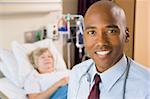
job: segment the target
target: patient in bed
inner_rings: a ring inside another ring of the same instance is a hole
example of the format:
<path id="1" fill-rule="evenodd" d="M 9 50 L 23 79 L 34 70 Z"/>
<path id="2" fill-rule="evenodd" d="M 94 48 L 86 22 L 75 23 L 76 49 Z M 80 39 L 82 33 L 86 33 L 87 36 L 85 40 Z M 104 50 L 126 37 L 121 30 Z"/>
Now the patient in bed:
<path id="1" fill-rule="evenodd" d="M 35 69 L 29 76 L 26 80 L 25 83 L 25 87 L 24 87 L 26 91 L 27 95 L 29 98 L 30 99 L 67 99 L 67 93 L 68 85 L 67 87 L 68 79 L 68 71 L 66 70 L 56 70 L 55 66 L 54 65 L 54 61 L 52 53 L 50 52 L 48 48 L 37 48 L 29 54 L 29 59 Z"/>

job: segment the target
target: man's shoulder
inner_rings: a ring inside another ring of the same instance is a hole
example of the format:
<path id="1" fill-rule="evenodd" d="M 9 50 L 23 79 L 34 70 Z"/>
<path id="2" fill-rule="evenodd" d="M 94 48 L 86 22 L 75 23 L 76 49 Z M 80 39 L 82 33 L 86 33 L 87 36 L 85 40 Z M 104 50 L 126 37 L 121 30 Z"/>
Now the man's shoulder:
<path id="1" fill-rule="evenodd" d="M 73 67 L 73 70 L 78 70 L 79 68 L 79 70 L 88 68 L 93 62 L 93 60 L 92 59 L 88 59 L 88 60 L 82 62 L 78 64 Z"/>
<path id="2" fill-rule="evenodd" d="M 70 73 L 72 75 L 78 76 L 79 77 L 85 73 L 89 67 L 93 64 L 93 60 L 92 59 L 88 59 L 88 60 L 82 62 L 78 64 L 73 67 Z"/>
<path id="3" fill-rule="evenodd" d="M 133 74 L 137 77 L 142 80 L 148 80 L 149 79 L 150 81 L 150 72 L 148 68 L 145 68 L 147 67 L 143 65 L 136 62 L 132 60 L 131 65 L 131 70 Z"/>
<path id="4" fill-rule="evenodd" d="M 145 90 L 145 94 L 148 93 L 149 95 L 150 91 L 150 82 L 149 84 L 150 78 L 150 72 L 148 68 L 145 68 L 147 67 L 143 65 L 136 62 L 132 60 L 130 68 L 129 76 L 130 74 L 129 79 L 129 81 L 130 79 L 134 87 L 135 86 L 139 86 L 134 88 L 141 88 L 141 92 L 142 90 L 144 92 Z"/>

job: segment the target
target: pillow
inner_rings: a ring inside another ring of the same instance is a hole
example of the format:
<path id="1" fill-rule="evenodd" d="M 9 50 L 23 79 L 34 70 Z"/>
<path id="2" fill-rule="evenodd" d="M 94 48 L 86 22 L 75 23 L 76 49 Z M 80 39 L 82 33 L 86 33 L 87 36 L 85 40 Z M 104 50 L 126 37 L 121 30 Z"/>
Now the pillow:
<path id="1" fill-rule="evenodd" d="M 20 84 L 21 82 L 23 87 L 25 80 L 29 75 L 32 72 L 33 68 L 33 67 L 30 62 L 27 55 L 32 51 L 37 48 L 40 47 L 45 47 L 43 48 L 47 47 L 52 53 L 54 58 L 54 67 L 55 65 L 57 69 L 66 69 L 66 65 L 61 55 L 62 54 L 59 54 L 57 50 L 53 44 L 52 40 L 48 39 L 47 39 L 33 43 L 24 44 L 20 44 L 16 41 L 12 42 L 12 49 L 16 58 L 17 62 L 19 66 L 18 67 L 19 71 L 18 72 L 20 76 L 19 75 Z"/>
<path id="2" fill-rule="evenodd" d="M 1 71 L 1 67 L 4 66 L 0 58 L 0 78 L 4 77 L 3 73 Z"/>
<path id="3" fill-rule="evenodd" d="M 54 67 L 55 65 L 57 69 L 66 69 L 66 65 L 62 56 L 58 51 L 55 46 L 53 41 L 50 39 L 44 39 L 46 40 L 42 40 L 31 44 L 31 43 L 21 45 L 25 48 L 26 54 L 32 53 L 30 52 L 39 47 L 45 48 L 47 48 L 51 51 L 49 52 L 52 52 L 54 59 Z"/>
<path id="4" fill-rule="evenodd" d="M 11 53 L 13 52 L 5 49 L 0 49 L 0 56 L 1 60 L 0 65 L 0 70 L 6 78 L 12 82 L 16 85 L 19 86 L 20 84 L 17 79 L 18 75 L 17 70 L 18 72 L 17 68 L 18 70 L 18 65 L 15 59 L 15 57 L 13 53 Z"/>
<path id="5" fill-rule="evenodd" d="M 7 79 L 5 78 L 1 78 L 0 81 L 0 91 L 5 95 L 9 98 L 7 99 L 27 99 L 25 92 L 25 90 L 21 89 L 20 88 L 16 86 Z"/>

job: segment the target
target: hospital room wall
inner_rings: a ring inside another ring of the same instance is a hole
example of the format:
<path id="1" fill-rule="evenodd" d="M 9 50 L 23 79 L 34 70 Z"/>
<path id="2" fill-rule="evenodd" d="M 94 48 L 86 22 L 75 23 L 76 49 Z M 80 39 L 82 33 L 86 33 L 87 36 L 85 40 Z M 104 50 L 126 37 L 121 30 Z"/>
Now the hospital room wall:
<path id="1" fill-rule="evenodd" d="M 38 3 L 34 0 L 34 1 L 30 3 L 30 0 L 29 1 L 17 0 L 12 0 L 21 3 L 18 3 L 17 8 L 16 6 L 12 6 L 12 8 L 16 8 L 17 9 L 11 9 L 11 7 L 8 7 L 10 8 L 4 6 L 4 10 L 5 8 L 7 12 L 6 14 L 1 8 L 0 11 L 0 48 L 3 48 L 10 49 L 11 42 L 14 40 L 16 40 L 22 43 L 23 41 L 24 43 L 24 32 L 35 30 L 39 29 L 46 25 L 56 23 L 61 15 L 64 14 L 71 13 L 75 14 L 77 10 L 77 0 L 39 0 L 37 2 L 43 2 L 40 4 Z M 34 6 L 33 7 L 39 4 L 40 6 L 40 8 L 36 9 L 28 8 L 28 4 L 29 6 L 30 4 Z M 56 1 L 57 8 L 53 7 L 53 8 L 47 6 L 45 7 L 46 4 L 48 4 L 51 6 L 52 3 L 53 5 Z M 10 0 L 6 0 L 3 2 L 8 2 L 11 6 L 11 4 Z M 19 9 L 20 5 L 19 4 L 22 4 L 21 9 Z M 28 3 L 23 4 L 22 1 Z M 21 12 L 22 9 L 25 12 Z M 51 11 L 50 9 L 55 9 Z M 48 2 L 52 2 L 51 4 Z M 69 6 L 69 10 L 68 8 Z M 60 1 L 62 2 L 59 2 Z M 35 5 L 34 3 L 35 2 Z"/>
<path id="2" fill-rule="evenodd" d="M 24 32 L 35 30 L 39 29 L 46 25 L 50 23 L 55 23 L 53 22 L 57 20 L 57 17 L 55 16 L 58 16 L 62 13 L 60 12 L 54 12 L 50 13 L 39 13 L 35 14 L 34 12 L 34 14 L 28 13 L 30 14 L 25 13 L 21 14 L 13 14 L 0 16 L 0 27 L 1 25 L 0 32 L 0 47 L 5 48 L 6 48 L 10 49 L 10 45 L 13 40 L 16 40 L 20 42 L 21 43 L 25 42 L 24 41 Z"/>
<path id="3" fill-rule="evenodd" d="M 136 14 L 135 29 L 134 50 L 134 59 L 138 62 L 149 67 L 150 69 L 150 27 L 149 29 L 150 25 L 150 0 L 137 0 L 136 3 Z"/>

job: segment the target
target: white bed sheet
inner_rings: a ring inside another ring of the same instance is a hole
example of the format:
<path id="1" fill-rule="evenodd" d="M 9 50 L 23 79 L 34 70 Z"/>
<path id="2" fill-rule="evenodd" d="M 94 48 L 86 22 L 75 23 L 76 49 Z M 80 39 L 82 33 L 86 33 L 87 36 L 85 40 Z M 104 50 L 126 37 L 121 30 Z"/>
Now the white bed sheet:
<path id="1" fill-rule="evenodd" d="M 25 90 L 22 89 L 18 87 L 9 81 L 7 78 L 3 77 L 4 78 L 0 78 L 0 91 L 8 97 L 8 99 L 27 99 L 26 95 L 25 94 Z"/>

